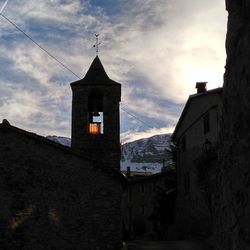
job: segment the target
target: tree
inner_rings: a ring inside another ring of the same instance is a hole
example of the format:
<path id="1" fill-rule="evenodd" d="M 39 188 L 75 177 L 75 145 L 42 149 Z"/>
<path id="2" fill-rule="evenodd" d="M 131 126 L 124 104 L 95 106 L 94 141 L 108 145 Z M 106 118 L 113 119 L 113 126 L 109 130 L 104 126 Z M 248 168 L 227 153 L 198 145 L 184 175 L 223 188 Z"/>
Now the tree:
<path id="1" fill-rule="evenodd" d="M 177 158 L 177 149 L 176 142 L 172 140 L 171 141 L 169 145 L 169 148 L 166 149 L 167 153 L 167 156 L 168 158 L 171 162 L 170 166 L 173 168 L 176 168 Z"/>

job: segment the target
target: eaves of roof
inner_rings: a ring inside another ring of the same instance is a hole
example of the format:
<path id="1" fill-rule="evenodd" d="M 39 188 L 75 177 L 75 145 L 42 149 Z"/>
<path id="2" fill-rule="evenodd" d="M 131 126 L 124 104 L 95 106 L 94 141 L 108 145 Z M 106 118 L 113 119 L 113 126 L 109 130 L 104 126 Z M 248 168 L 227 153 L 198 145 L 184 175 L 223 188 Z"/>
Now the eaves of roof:
<path id="1" fill-rule="evenodd" d="M 87 156 L 83 156 L 77 152 L 73 150 L 71 149 L 73 148 L 58 143 L 48 139 L 47 138 L 25 130 L 19 128 L 11 125 L 5 118 L 1 124 L 0 122 L 0 130 L 2 129 L 11 131 L 15 133 L 18 133 L 38 141 L 40 142 L 56 148 L 85 160 L 93 163 L 93 166 L 111 174 L 111 176 L 116 177 L 114 178 L 119 178 L 122 183 L 123 184 L 127 183 L 127 178 L 117 170 L 106 165 L 105 164 L 104 162 L 98 161 L 94 159 Z"/>
<path id="2" fill-rule="evenodd" d="M 208 95 L 217 94 L 221 94 L 223 92 L 223 88 L 221 87 L 210 90 L 206 91 L 206 92 L 194 94 L 189 96 L 189 97 L 187 101 L 179 119 L 176 126 L 174 131 L 171 137 L 174 142 L 176 139 L 176 135 L 179 128 L 184 118 L 189 107 L 191 103 L 194 99 L 201 98 Z"/>
<path id="3" fill-rule="evenodd" d="M 152 181 L 163 178 L 164 177 L 172 175 L 172 176 L 176 175 L 176 170 L 174 169 L 170 169 L 170 170 L 154 174 L 147 176 L 134 177 L 128 178 L 128 182 L 131 184 L 141 183 L 143 182 Z"/>

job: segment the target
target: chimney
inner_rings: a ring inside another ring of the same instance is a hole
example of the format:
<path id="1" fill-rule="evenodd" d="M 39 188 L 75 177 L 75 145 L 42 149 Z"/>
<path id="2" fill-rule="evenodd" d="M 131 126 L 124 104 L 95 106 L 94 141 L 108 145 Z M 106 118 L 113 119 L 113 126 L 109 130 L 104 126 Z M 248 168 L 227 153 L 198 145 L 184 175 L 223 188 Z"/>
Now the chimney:
<path id="1" fill-rule="evenodd" d="M 203 93 L 207 91 L 206 86 L 207 82 L 196 82 L 197 95 L 199 93 Z"/>

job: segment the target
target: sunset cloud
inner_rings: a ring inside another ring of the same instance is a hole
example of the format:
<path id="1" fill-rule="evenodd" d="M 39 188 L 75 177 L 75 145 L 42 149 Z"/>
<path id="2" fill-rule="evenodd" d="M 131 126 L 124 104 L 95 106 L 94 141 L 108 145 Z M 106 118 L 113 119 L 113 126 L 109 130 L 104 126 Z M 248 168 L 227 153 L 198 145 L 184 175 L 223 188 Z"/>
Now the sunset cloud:
<path id="1" fill-rule="evenodd" d="M 99 32 L 101 41 L 100 57 L 110 78 L 122 83 L 122 106 L 127 111 L 121 111 L 121 131 L 123 139 L 127 135 L 144 136 L 173 129 L 178 119 L 184 104 L 190 94 L 195 92 L 194 86 L 196 81 L 208 81 L 208 88 L 222 86 L 225 60 L 224 44 L 226 29 L 226 13 L 224 9 L 224 1 L 189 0 L 111 0 L 107 1 L 53 0 L 22 1 L 10 0 L 4 10 L 3 14 L 20 27 L 45 49 L 73 71 L 77 75 L 83 78 L 95 55 L 93 45 L 95 41 L 94 33 Z M 0 66 L 0 119 L 8 118 L 12 124 L 43 135 L 54 134 L 70 137 L 71 97 L 70 83 L 78 78 L 59 64 L 17 30 L 2 17 L 0 17 Z M 6 1 L 0 0 L 0 7 Z"/>

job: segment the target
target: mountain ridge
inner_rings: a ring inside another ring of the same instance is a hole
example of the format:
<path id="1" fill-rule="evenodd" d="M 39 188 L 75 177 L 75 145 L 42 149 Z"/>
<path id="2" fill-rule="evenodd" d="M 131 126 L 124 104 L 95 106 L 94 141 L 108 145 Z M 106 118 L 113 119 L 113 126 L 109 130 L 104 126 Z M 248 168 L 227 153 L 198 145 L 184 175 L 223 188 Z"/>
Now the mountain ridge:
<path id="1" fill-rule="evenodd" d="M 131 171 L 154 173 L 160 173 L 163 166 L 171 166 L 172 162 L 171 157 L 169 153 L 171 141 L 171 134 L 159 134 L 161 135 L 156 135 L 146 138 L 139 139 L 134 141 L 125 143 L 121 147 L 121 171 L 126 171 L 129 166 Z M 46 138 L 53 141 L 67 146 L 71 146 L 71 139 L 66 137 L 58 136 L 47 136 Z"/>

